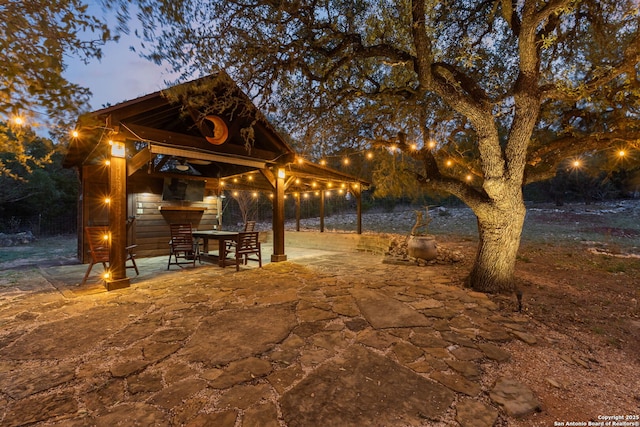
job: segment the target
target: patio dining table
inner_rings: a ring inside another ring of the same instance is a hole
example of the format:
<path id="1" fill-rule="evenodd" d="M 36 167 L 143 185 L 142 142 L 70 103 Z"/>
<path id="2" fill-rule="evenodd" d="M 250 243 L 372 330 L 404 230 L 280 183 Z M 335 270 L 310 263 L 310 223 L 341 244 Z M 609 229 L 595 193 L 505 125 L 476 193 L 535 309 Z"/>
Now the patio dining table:
<path id="1" fill-rule="evenodd" d="M 194 239 L 203 239 L 203 248 L 200 254 L 201 260 L 212 262 L 218 261 L 218 266 L 225 267 L 226 249 L 226 242 L 236 240 L 240 232 L 213 230 L 201 230 L 203 231 L 193 230 L 192 235 Z M 218 240 L 218 253 L 217 257 L 209 252 L 209 240 Z"/>

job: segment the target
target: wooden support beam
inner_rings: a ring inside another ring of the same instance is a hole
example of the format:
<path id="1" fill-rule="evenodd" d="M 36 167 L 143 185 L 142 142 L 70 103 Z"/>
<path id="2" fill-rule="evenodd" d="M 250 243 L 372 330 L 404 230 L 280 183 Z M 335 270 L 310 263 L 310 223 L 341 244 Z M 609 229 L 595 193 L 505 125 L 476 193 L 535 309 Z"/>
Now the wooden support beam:
<path id="1" fill-rule="evenodd" d="M 320 194 L 320 232 L 324 232 L 324 225 L 325 205 L 325 191 L 321 189 Z"/>
<path id="2" fill-rule="evenodd" d="M 112 154 L 110 162 L 110 174 L 109 178 L 110 184 L 109 219 L 110 243 L 110 248 L 109 277 L 105 279 L 105 284 L 108 290 L 112 290 L 130 287 L 130 281 L 126 274 L 126 248 L 127 231 L 126 227 L 127 223 L 126 158 Z"/>
<path id="3" fill-rule="evenodd" d="M 273 160 L 278 157 L 278 153 L 270 151 L 252 148 L 250 154 L 244 146 L 227 143 L 215 146 L 215 147 L 208 143 L 205 138 L 138 125 L 125 123 L 125 126 L 121 127 L 121 133 L 127 135 L 127 138 L 135 140 L 146 140 L 152 142 L 172 145 L 186 149 L 190 147 L 208 151 L 223 155 L 231 155 L 254 158 L 256 161 L 263 160 Z"/>
<path id="4" fill-rule="evenodd" d="M 300 231 L 301 211 L 301 197 L 300 193 L 296 193 L 295 195 L 296 209 L 296 231 Z"/>
<path id="5" fill-rule="evenodd" d="M 145 165 L 155 157 L 155 155 L 151 153 L 148 147 L 145 148 L 132 157 L 128 162 L 127 167 L 127 176 L 131 176 L 143 166 Z"/>
<path id="6" fill-rule="evenodd" d="M 362 234 L 362 204 L 361 189 L 360 185 L 357 184 L 352 186 L 352 192 L 356 198 L 357 206 L 357 234 Z"/>
<path id="7" fill-rule="evenodd" d="M 286 261 L 287 257 L 285 253 L 285 238 L 284 233 L 285 211 L 284 206 L 285 182 L 284 169 L 280 169 L 276 172 L 275 181 L 275 187 L 273 203 L 273 253 L 271 257 L 271 262 L 277 262 Z"/>

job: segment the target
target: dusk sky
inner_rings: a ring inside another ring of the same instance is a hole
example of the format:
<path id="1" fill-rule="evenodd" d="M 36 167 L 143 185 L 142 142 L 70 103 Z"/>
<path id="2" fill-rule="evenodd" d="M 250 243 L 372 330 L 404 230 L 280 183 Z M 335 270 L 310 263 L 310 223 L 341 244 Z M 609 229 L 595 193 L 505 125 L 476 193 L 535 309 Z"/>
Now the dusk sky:
<path id="1" fill-rule="evenodd" d="M 130 50 L 130 46 L 139 46 L 140 42 L 135 36 L 122 34 L 119 43 L 111 42 L 103 47 L 103 58 L 99 61 L 94 59 L 87 65 L 76 59 L 70 60 L 64 75 L 72 82 L 88 88 L 92 91 L 93 95 L 90 102 L 90 111 L 99 109 L 108 104 L 112 105 L 158 91 L 167 87 L 165 81 L 176 80 L 166 71 L 166 67 L 156 65 L 151 62 L 139 57 L 139 54 Z M 89 2 L 91 12 L 98 16 L 105 14 L 95 3 Z"/>

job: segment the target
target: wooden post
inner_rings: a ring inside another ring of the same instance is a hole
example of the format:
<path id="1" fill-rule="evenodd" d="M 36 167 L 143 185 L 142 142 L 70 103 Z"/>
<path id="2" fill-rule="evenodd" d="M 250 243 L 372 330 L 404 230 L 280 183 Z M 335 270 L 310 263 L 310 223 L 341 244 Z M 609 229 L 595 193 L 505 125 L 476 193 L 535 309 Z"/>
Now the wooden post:
<path id="1" fill-rule="evenodd" d="M 357 234 L 362 234 L 362 203 L 361 190 L 360 185 L 357 183 L 352 186 L 353 190 L 352 190 L 357 202 Z"/>
<path id="2" fill-rule="evenodd" d="M 284 204 L 285 182 L 285 169 L 278 169 L 275 178 L 275 182 L 273 208 L 273 253 L 271 256 L 271 262 L 277 262 L 286 261 L 287 257 L 285 253 L 285 240 L 284 231 L 285 213 Z"/>
<path id="3" fill-rule="evenodd" d="M 324 218 L 325 198 L 325 190 L 321 190 L 320 193 L 320 232 L 324 232 Z"/>
<path id="4" fill-rule="evenodd" d="M 296 231 L 299 232 L 300 230 L 301 210 L 301 197 L 300 193 L 296 193 L 295 195 L 296 205 Z"/>
<path id="5" fill-rule="evenodd" d="M 104 280 L 108 291 L 118 289 L 125 288 L 130 286 L 130 280 L 126 275 L 126 254 L 127 224 L 127 204 L 126 181 L 127 174 L 126 167 L 126 160 L 124 156 L 124 142 L 113 142 L 112 149 L 112 154 L 110 162 L 110 191 L 109 214 L 110 250 L 109 277 Z"/>

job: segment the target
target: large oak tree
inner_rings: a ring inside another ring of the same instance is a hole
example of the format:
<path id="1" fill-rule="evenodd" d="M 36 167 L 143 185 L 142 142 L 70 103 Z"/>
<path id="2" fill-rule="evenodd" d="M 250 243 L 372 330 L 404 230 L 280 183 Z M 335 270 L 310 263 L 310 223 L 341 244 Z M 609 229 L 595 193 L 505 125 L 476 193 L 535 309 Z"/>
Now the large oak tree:
<path id="1" fill-rule="evenodd" d="M 249 93 L 268 109 L 293 136 L 308 145 L 308 154 L 351 146 L 363 147 L 379 144 L 398 146 L 420 162 L 414 170 L 417 184 L 454 194 L 472 208 L 478 219 L 480 246 L 468 281 L 474 289 L 493 292 L 513 290 L 516 257 L 526 211 L 521 190 L 524 184 L 553 176 L 560 162 L 579 153 L 637 148 L 638 133 L 640 20 L 637 0 L 168 0 L 138 0 L 147 57 L 158 62 L 166 60 L 187 77 L 224 69 Z"/>

